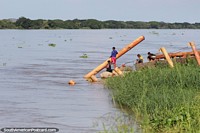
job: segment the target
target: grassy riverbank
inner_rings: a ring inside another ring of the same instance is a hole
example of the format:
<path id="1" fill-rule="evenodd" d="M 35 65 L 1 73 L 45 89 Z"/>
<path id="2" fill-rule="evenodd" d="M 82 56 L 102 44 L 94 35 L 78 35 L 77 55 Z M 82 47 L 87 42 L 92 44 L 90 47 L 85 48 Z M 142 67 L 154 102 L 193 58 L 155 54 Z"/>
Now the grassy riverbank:
<path id="1" fill-rule="evenodd" d="M 112 90 L 112 94 L 115 101 L 124 106 L 129 108 L 133 113 L 136 120 L 141 126 L 142 130 L 147 133 L 152 132 L 165 132 L 176 133 L 181 132 L 188 133 L 196 133 L 200 132 L 200 67 L 196 63 L 192 63 L 183 65 L 177 64 L 173 69 L 166 67 L 158 67 L 149 69 L 145 69 L 140 71 L 131 72 L 127 74 L 123 77 L 110 78 L 106 80 L 106 86 Z"/>

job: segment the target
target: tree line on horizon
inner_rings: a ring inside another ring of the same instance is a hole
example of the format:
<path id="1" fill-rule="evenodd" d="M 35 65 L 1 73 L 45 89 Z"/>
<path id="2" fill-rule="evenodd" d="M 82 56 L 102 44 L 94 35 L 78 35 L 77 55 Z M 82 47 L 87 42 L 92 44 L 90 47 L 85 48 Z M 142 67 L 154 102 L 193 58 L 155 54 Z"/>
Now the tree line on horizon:
<path id="1" fill-rule="evenodd" d="M 175 22 L 177 23 L 171 23 L 152 21 L 148 22 L 138 21 L 119 21 L 113 20 L 101 21 L 94 19 L 89 19 L 81 20 L 77 19 L 71 20 L 62 20 L 58 19 L 54 20 L 45 20 L 41 19 L 33 20 L 23 17 L 21 17 L 15 21 L 13 21 L 9 19 L 0 20 L 0 29 L 200 29 L 200 23 L 191 23 L 185 22 L 181 23 Z"/>

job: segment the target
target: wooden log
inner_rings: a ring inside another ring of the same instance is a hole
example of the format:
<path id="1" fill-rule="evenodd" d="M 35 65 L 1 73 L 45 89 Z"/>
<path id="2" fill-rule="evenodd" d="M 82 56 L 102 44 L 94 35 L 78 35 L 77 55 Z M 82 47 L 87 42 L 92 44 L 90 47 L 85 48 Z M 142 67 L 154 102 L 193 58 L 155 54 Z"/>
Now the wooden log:
<path id="1" fill-rule="evenodd" d="M 165 58 L 170 66 L 171 67 L 173 68 L 174 66 L 172 61 L 169 55 L 164 47 L 160 48 L 160 51 L 164 54 Z"/>
<path id="2" fill-rule="evenodd" d="M 106 71 L 104 72 L 103 72 L 100 74 L 101 78 L 106 78 L 114 76 L 113 75 L 113 73 Z"/>
<path id="3" fill-rule="evenodd" d="M 145 39 L 145 37 L 143 36 L 141 36 L 126 46 L 121 50 L 119 51 L 116 57 L 116 59 L 120 58 L 120 57 L 130 50 Z M 108 62 L 106 61 L 110 60 L 111 61 L 110 57 L 109 59 L 108 59 L 104 62 L 98 66 L 90 72 L 83 77 L 85 78 L 89 78 L 93 75 L 95 75 L 107 66 Z"/>
<path id="4" fill-rule="evenodd" d="M 98 80 L 95 75 L 92 75 L 91 78 L 92 82 L 97 82 Z"/>
<path id="5" fill-rule="evenodd" d="M 194 56 L 194 52 L 192 51 L 190 52 L 180 52 L 172 53 L 168 53 L 171 58 L 182 57 L 182 58 L 186 58 L 188 56 L 186 55 L 193 56 Z M 162 59 L 166 57 L 162 54 L 157 54 L 159 55 L 156 55 L 155 59 Z M 197 52 L 200 54 L 200 51 Z"/>
<path id="6" fill-rule="evenodd" d="M 119 74 L 113 70 L 112 72 L 112 76 L 119 76 Z"/>
<path id="7" fill-rule="evenodd" d="M 197 50 L 194 42 L 189 42 L 189 44 L 192 48 L 193 51 L 196 59 L 198 63 L 199 66 L 200 64 L 200 56 Z"/>
<path id="8" fill-rule="evenodd" d="M 123 75 L 123 72 L 117 67 L 113 70 L 119 75 Z"/>

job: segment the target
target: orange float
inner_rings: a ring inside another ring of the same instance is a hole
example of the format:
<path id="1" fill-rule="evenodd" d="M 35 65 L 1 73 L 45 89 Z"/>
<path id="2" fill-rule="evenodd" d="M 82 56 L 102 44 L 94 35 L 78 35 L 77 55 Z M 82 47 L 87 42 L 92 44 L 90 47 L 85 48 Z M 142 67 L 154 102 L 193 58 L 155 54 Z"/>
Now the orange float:
<path id="1" fill-rule="evenodd" d="M 75 81 L 71 80 L 67 83 L 70 85 L 75 85 L 77 83 Z"/>

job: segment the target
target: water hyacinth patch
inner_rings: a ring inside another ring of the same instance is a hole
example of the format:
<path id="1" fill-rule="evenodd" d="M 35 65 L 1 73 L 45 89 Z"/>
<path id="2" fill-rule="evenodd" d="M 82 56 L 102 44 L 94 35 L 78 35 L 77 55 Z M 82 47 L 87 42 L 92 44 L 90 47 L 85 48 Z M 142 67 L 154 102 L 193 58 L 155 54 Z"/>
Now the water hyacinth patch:
<path id="1" fill-rule="evenodd" d="M 88 55 L 84 53 L 81 57 L 80 55 L 80 58 L 88 58 Z"/>
<path id="2" fill-rule="evenodd" d="M 55 47 L 57 45 L 53 43 L 49 43 L 51 44 L 48 44 L 48 46 Z"/>

